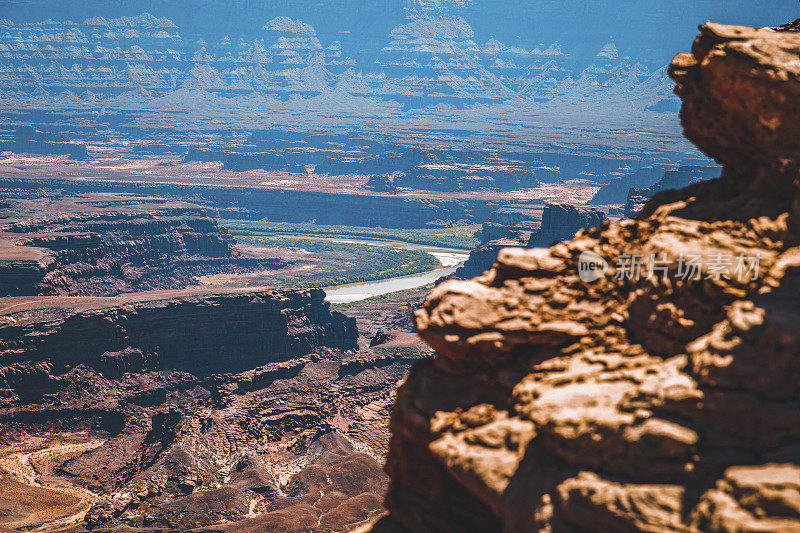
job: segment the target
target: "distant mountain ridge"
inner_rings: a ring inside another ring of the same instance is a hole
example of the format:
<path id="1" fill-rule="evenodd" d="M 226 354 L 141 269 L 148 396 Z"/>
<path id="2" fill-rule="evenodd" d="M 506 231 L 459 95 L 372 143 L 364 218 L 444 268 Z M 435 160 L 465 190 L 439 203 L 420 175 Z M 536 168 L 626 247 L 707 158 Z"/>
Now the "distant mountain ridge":
<path id="1" fill-rule="evenodd" d="M 664 63 L 669 60 L 685 39 L 693 35 L 697 24 L 709 19 L 723 21 L 733 19 L 755 26 L 772 25 L 800 16 L 796 1 L 792 0 L 666 0 L 644 2 L 640 0 L 432 0 L 273 0 L 268 2 L 197 0 L 86 0 L 79 2 L 65 2 L 57 0 L 5 0 L 0 8 L 0 16 L 19 23 L 40 21 L 45 19 L 82 21 L 95 16 L 113 18 L 134 16 L 146 12 L 172 20 L 190 37 L 253 36 L 267 20 L 281 15 L 303 20 L 316 28 L 323 42 L 342 36 L 356 48 L 373 38 L 381 39 L 410 14 L 455 15 L 465 18 L 472 26 L 479 41 L 484 42 L 493 37 L 513 45 L 531 48 L 542 42 L 560 41 L 572 49 L 583 43 L 588 53 L 613 38 L 617 40 L 622 54 L 646 58 Z M 657 31 L 668 27 L 671 31 Z"/>
<path id="2" fill-rule="evenodd" d="M 313 25 L 282 15 L 266 21 L 256 39 L 226 36 L 214 42 L 187 39 L 171 20 L 146 13 L 137 16 L 108 19 L 97 15 L 80 22 L 47 20 L 35 23 L 0 22 L 0 87 L 6 91 L 59 93 L 68 90 L 83 98 L 87 91 L 94 95 L 113 96 L 130 91 L 146 91 L 158 96 L 183 88 L 207 90 L 230 95 L 253 92 L 275 95 L 298 93 L 312 94 L 335 90 L 423 107 L 444 103 L 462 105 L 477 102 L 497 102 L 535 98 L 540 102 L 578 91 L 596 92 L 611 88 L 633 75 L 632 86 L 665 79 L 663 69 L 627 58 L 620 58 L 613 41 L 606 44 L 589 60 L 573 56 L 557 42 L 530 49 L 509 45 L 495 39 L 479 44 L 470 25 L 462 16 L 431 15 L 427 8 L 420 12 L 410 11 L 405 21 L 390 31 L 370 62 L 346 55 L 341 41 L 321 42 Z"/>
<path id="3" fill-rule="evenodd" d="M 677 103 L 665 70 L 663 32 L 653 30 L 676 19 L 682 6 L 684 24 L 698 13 L 756 11 L 754 2 L 730 1 L 723 8 L 708 0 L 698 0 L 687 5 L 679 0 L 667 0 L 654 6 L 628 0 L 544 0 L 526 3 L 513 0 L 501 5 L 484 0 L 381 0 L 366 6 L 352 0 L 316 4 L 303 0 L 283 0 L 264 6 L 232 1 L 224 14 L 214 2 L 194 1 L 190 12 L 177 10 L 184 0 L 165 4 L 141 0 L 102 4 L 92 1 L 70 6 L 41 0 L 9 0 L 0 10 L 0 63 L 0 111 L 80 109 L 175 112 L 183 116 L 202 113 L 193 123 L 201 122 L 209 115 L 220 115 L 219 120 L 308 121 L 319 125 L 348 119 L 356 125 L 392 119 L 419 122 L 418 129 L 465 119 L 477 125 L 505 123 L 516 129 L 527 128 L 537 116 L 544 123 L 571 122 L 578 128 L 617 127 L 607 123 L 615 115 L 620 125 L 630 124 L 640 134 L 678 138 Z M 771 0 L 772 12 L 786 11 L 789 6 L 776 8 Z M 632 27 L 620 27 L 619 19 L 628 20 Z M 647 33 L 652 46 L 640 45 Z"/>

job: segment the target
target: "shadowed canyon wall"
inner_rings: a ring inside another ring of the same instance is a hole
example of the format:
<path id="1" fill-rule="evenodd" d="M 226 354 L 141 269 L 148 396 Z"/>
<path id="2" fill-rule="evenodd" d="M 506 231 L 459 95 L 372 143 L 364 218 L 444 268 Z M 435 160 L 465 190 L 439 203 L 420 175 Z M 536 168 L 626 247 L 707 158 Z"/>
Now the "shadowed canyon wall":
<path id="1" fill-rule="evenodd" d="M 387 482 L 377 458 L 388 446 L 387 418 L 397 382 L 415 360 L 429 355 L 426 347 L 415 340 L 403 343 L 394 336 L 414 337 L 411 332 L 394 329 L 382 339 L 359 338 L 354 319 L 330 310 L 321 289 L 252 291 L 231 291 L 191 296 L 191 291 L 175 291 L 172 296 L 149 293 L 100 298 L 37 297 L 4 299 L 0 319 L 0 446 L 7 452 L 0 487 L 0 500 L 9 503 L 0 521 L 8 529 L 43 525 L 47 531 L 58 525 L 52 520 L 85 511 L 77 526 L 79 531 L 117 528 L 187 530 L 208 525 L 229 532 L 262 531 L 339 532 L 380 512 Z M 20 449 L 34 454 L 32 478 L 19 478 L 8 473 Z M 388 325 L 395 323 L 392 311 L 371 312 L 372 320 Z M 37 485 L 37 475 L 47 476 L 47 486 Z M 377 324 L 363 319 L 367 332 Z M 75 500 L 70 494 L 89 495 Z"/>
<path id="2" fill-rule="evenodd" d="M 541 223 L 538 228 L 532 227 L 532 221 L 524 219 L 512 225 L 494 224 L 483 224 L 482 242 L 476 249 L 472 250 L 468 259 L 454 274 L 459 278 L 470 278 L 480 274 L 491 266 L 496 260 L 499 252 L 502 248 L 512 246 L 524 246 L 530 248 L 548 246 L 559 241 L 571 238 L 580 229 L 596 226 L 606 219 L 605 214 L 597 210 L 564 204 L 546 203 L 542 212 Z"/>
<path id="3" fill-rule="evenodd" d="M 356 348 L 356 321 L 330 309 L 322 289 L 301 290 L 278 290 L 241 294 L 189 297 L 128 304 L 118 307 L 74 313 L 59 317 L 45 315 L 40 319 L 4 317 L 0 323 L 0 344 L 4 395 L 10 402 L 21 395 L 29 399 L 57 390 L 62 383 L 57 376 L 80 364 L 85 364 L 105 374 L 120 376 L 126 372 L 163 369 L 180 370 L 202 378 L 217 373 L 237 373 L 269 363 L 297 357 L 324 347 L 347 350 Z"/>

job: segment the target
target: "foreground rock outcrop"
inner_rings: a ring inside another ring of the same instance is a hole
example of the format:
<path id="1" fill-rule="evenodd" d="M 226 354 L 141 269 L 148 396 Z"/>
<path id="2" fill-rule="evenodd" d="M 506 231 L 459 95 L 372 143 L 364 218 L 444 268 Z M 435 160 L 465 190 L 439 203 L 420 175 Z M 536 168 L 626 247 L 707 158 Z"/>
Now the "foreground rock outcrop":
<path id="1" fill-rule="evenodd" d="M 690 54 L 679 54 L 669 68 L 683 102 L 682 119 L 687 137 L 724 166 L 722 178 L 655 195 L 637 219 L 602 225 L 548 249 L 504 249 L 490 270 L 473 281 L 451 281 L 437 287 L 417 315 L 418 331 L 437 351 L 437 359 L 417 364 L 399 391 L 392 421 L 393 436 L 387 468 L 392 479 L 386 503 L 392 515 L 373 527 L 374 532 L 402 529 L 416 532 L 631 531 L 799 531 L 800 523 L 800 415 L 797 409 L 800 369 L 797 298 L 800 287 L 800 200 L 797 187 L 800 151 L 800 35 L 709 23 L 703 26 Z M 578 268 L 591 262 L 595 271 Z M 608 264 L 603 276 L 601 256 Z"/>

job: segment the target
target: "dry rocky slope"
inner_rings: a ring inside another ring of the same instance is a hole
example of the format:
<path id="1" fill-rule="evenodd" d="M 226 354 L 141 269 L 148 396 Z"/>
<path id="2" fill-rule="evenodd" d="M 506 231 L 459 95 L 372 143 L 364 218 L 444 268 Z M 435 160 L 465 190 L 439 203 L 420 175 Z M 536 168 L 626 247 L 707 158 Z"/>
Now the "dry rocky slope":
<path id="1" fill-rule="evenodd" d="M 417 317 L 418 331 L 437 350 L 437 359 L 416 365 L 399 391 L 392 421 L 393 434 L 387 468 L 392 479 L 387 499 L 390 516 L 372 527 L 375 532 L 402 529 L 418 532 L 631 531 L 800 531 L 800 412 L 797 408 L 800 371 L 797 298 L 800 287 L 800 202 L 797 186 L 800 152 L 800 34 L 707 23 L 688 54 L 677 55 L 669 69 L 683 102 L 682 119 L 687 137 L 724 166 L 721 179 L 655 195 L 637 219 L 604 224 L 548 249 L 505 249 L 492 269 L 472 281 L 451 281 L 436 287 Z M 614 260 L 624 254 L 662 254 L 669 267 L 649 279 L 625 279 Z M 580 281 L 578 257 L 587 250 L 609 259 L 610 271 L 592 284 Z M 717 270 L 713 258 L 761 256 L 757 280 L 732 268 Z M 676 277 L 680 257 L 701 256 L 699 276 Z"/>

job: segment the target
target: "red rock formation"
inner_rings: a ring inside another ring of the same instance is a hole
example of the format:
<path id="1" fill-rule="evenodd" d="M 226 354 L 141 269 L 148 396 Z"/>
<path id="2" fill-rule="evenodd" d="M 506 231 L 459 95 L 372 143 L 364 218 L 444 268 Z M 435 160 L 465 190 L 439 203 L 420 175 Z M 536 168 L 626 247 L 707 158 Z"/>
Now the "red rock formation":
<path id="1" fill-rule="evenodd" d="M 492 265 L 496 260 L 499 252 L 502 248 L 515 246 L 536 247 L 549 246 L 556 242 L 571 238 L 581 229 L 597 226 L 606 219 L 606 214 L 593 208 L 578 208 L 568 204 L 546 203 L 542 211 L 539 227 L 525 215 L 511 216 L 513 221 L 509 224 L 485 223 L 481 231 L 481 244 L 470 252 L 469 258 L 455 273 L 455 278 L 462 279 L 477 276 Z"/>
<path id="2" fill-rule="evenodd" d="M 798 293 L 800 286 L 800 204 L 797 187 L 800 164 L 800 35 L 707 23 L 688 54 L 677 55 L 670 70 L 684 104 L 681 116 L 687 137 L 725 167 L 721 179 L 655 195 L 638 219 L 604 224 L 548 249 L 505 249 L 495 266 L 474 281 L 450 281 L 435 288 L 417 317 L 419 333 L 437 350 L 437 359 L 417 364 L 399 391 L 392 421 L 393 436 L 387 468 L 392 479 L 387 501 L 391 516 L 375 525 L 372 531 L 457 532 L 600 531 L 800 531 L 800 452 Z M 610 268 L 594 282 L 581 281 L 579 259 L 587 251 L 607 259 Z M 624 254 L 658 259 L 652 276 L 635 276 Z M 739 258 L 750 268 L 758 257 L 758 275 L 737 269 Z M 699 258 L 696 275 L 687 269 L 695 255 Z"/>

